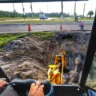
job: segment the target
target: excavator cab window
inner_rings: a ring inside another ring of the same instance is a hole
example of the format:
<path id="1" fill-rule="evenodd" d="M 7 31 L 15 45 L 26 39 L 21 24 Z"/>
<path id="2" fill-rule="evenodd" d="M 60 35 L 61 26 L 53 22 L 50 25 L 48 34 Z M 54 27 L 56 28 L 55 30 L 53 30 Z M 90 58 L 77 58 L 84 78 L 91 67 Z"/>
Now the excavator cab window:
<path id="1" fill-rule="evenodd" d="M 52 63 L 54 64 L 51 64 L 52 62 L 47 66 L 48 70 L 47 76 L 49 81 L 50 81 L 54 89 L 54 96 L 87 96 L 88 92 L 89 89 L 94 91 L 95 93 L 96 87 L 96 83 L 95 85 L 96 78 L 95 74 L 96 74 L 95 70 L 96 68 L 96 43 L 95 45 L 96 37 L 96 15 L 94 21 L 94 22 L 92 30 L 88 47 L 87 51 L 86 58 L 83 59 L 85 64 L 79 67 L 82 68 L 79 70 L 83 70 L 83 74 L 81 71 L 80 76 L 81 76 L 78 84 L 73 84 L 72 82 L 67 84 L 67 79 L 64 82 L 64 78 L 67 78 L 68 76 L 69 74 L 70 78 L 70 82 L 71 81 L 78 82 L 77 78 L 73 79 L 70 77 L 72 77 L 71 75 L 75 72 L 76 77 L 78 78 L 78 75 L 79 71 L 77 67 L 75 68 L 74 68 L 71 66 L 72 71 L 70 72 L 69 73 L 70 69 L 67 65 L 67 60 L 72 63 L 76 62 L 75 63 L 75 66 L 77 66 L 76 64 L 80 63 L 81 61 L 82 56 L 79 54 L 78 58 L 77 58 L 73 61 L 72 61 L 69 59 L 68 60 L 69 55 L 72 57 L 73 57 L 74 52 L 72 54 L 69 52 L 68 56 L 66 51 L 61 49 L 60 50 L 57 54 L 56 53 L 54 58 L 55 62 Z M 36 74 L 39 74 L 38 69 L 37 71 L 35 70 L 37 72 L 35 75 L 34 70 L 30 71 L 27 70 L 31 68 L 36 68 L 41 70 L 44 74 L 41 73 L 41 75 L 37 77 L 41 78 L 40 76 L 44 77 L 46 73 L 46 70 L 43 69 L 35 64 L 34 63 L 32 60 L 32 64 L 34 65 L 30 65 L 28 61 L 25 60 L 25 58 L 22 58 L 27 62 L 22 63 L 22 61 L 18 62 L 23 64 L 20 65 L 17 63 L 19 65 L 18 68 L 19 71 L 17 72 L 11 73 L 14 71 L 11 69 L 9 69 L 6 68 L 10 65 L 3 66 L 3 63 L 2 66 L 6 69 L 7 69 L 7 72 L 9 72 L 7 76 L 6 73 L 1 67 L 0 70 L 0 78 L 4 80 L 6 79 L 7 82 L 11 82 L 12 81 L 8 78 L 16 78 L 14 76 L 20 77 L 22 74 L 23 79 L 25 79 L 25 75 L 30 73 L 30 77 L 29 75 L 27 75 L 27 78 L 30 78 L 31 75 L 35 77 Z M 48 63 L 49 57 L 49 52 L 50 51 L 46 52 L 48 48 L 46 45 L 47 43 L 47 45 L 51 42 L 43 42 L 41 43 L 38 39 L 35 43 L 36 37 L 32 42 L 31 39 L 26 37 L 26 40 L 22 39 L 22 41 L 30 40 L 25 44 L 25 45 L 27 44 L 28 46 L 26 47 L 26 48 L 28 52 L 25 57 L 29 55 L 31 57 L 26 59 L 31 60 L 30 58 L 32 57 L 36 57 L 36 59 L 40 61 L 40 64 L 38 65 L 42 64 L 42 67 L 44 63 L 47 63 L 40 59 L 42 59 L 42 53 L 44 56 L 44 60 L 45 58 Z M 68 41 L 70 39 L 73 41 L 77 40 L 78 44 L 79 43 L 81 42 L 77 34 L 76 36 L 75 33 L 71 33 L 68 31 L 70 33 L 64 33 L 64 35 L 62 35 L 62 27 L 63 24 L 60 20 L 60 31 L 61 33 L 56 33 L 56 35 L 52 38 L 56 38 L 52 40 L 49 41 L 54 42 L 54 40 L 57 40 L 59 46 L 67 37 Z M 0 3 L 22 3 L 22 6 L 24 7 L 23 4 L 23 2 L 44 2 L 59 1 L 61 2 L 60 0 L 0 0 Z M 85 30 L 84 30 L 83 29 L 85 25 L 86 25 L 88 29 L 88 23 L 84 25 L 84 23 L 80 21 L 78 21 L 78 17 L 79 18 L 75 12 L 75 21 L 80 23 L 79 27 L 82 29 L 78 30 L 76 31 L 81 34 L 82 33 L 87 31 Z M 23 47 L 24 43 L 19 40 L 16 41 L 16 43 L 14 39 L 14 44 L 16 44 L 11 46 L 14 47 L 15 45 L 15 49 L 12 51 L 16 50 L 17 42 L 23 51 L 21 53 L 23 56 L 25 52 L 26 53 Z M 6 49 L 6 46 L 4 46 L 4 48 L 10 52 L 2 59 L 6 58 L 6 62 L 8 59 L 10 62 L 10 57 L 7 56 L 10 54 L 12 55 L 12 58 L 14 58 L 13 54 L 8 48 Z M 30 36 L 30 31 L 32 30 L 29 23 L 30 21 L 26 23 L 28 23 L 28 32 L 27 36 Z M 87 1 L 85 0 L 62 0 L 62 3 L 64 1 L 75 1 L 75 5 L 76 5 L 76 1 Z M 41 12 L 40 16 L 39 17 L 42 15 L 44 20 L 49 18 Z M 17 57 L 14 59 L 18 60 L 18 54 L 21 52 L 19 51 L 16 53 L 14 53 Z M 45 49 L 43 49 L 40 45 L 39 47 L 37 46 L 41 44 L 45 46 Z M 34 50 L 32 56 L 30 55 L 31 51 L 29 51 L 30 49 Z M 44 32 L 43 35 L 40 37 L 42 38 L 46 37 L 46 34 Z M 67 42 L 65 45 L 70 48 L 70 41 L 67 45 Z M 29 41 L 31 41 L 33 45 L 35 45 L 35 46 L 28 45 L 29 44 Z M 23 24 L 19 23 L 24 26 L 23 29 L 26 28 L 26 24 Z M 22 37 L 21 34 L 18 38 L 24 37 L 25 35 L 24 33 Z M 51 50 L 51 52 L 56 51 L 53 50 L 55 45 L 54 45 Z M 52 75 L 54 78 L 54 76 L 57 77 L 53 80 L 51 79 Z M 32 35 L 34 36 L 35 35 L 41 35 L 37 33 L 36 33 Z M 56 25 L 55 25 L 54 29 L 56 29 L 58 24 Z M 47 37 L 50 37 L 51 33 L 50 35 L 49 32 Z M 15 64 L 13 64 L 14 69 L 15 71 L 16 66 L 14 67 Z M 13 42 L 10 42 L 8 46 L 11 44 L 13 44 Z M 35 54 L 35 50 L 37 52 L 38 56 Z M 20 71 L 21 67 L 23 72 L 18 72 Z M 71 28 L 72 31 L 72 25 L 71 27 L 69 23 L 69 27 Z M 82 38 L 84 39 L 87 38 L 82 35 L 83 36 Z M 50 86 L 48 86 L 43 82 L 47 87 L 50 88 Z M 26 21 L 25 18 L 25 14 L 24 17 L 24 22 Z M 43 18 L 41 18 L 40 17 L 41 22 L 45 22 L 41 20 Z M 35 62 L 38 63 L 39 62 L 34 59 Z M 76 23 L 73 23 L 71 22 L 74 27 L 74 25 Z M 47 55 L 47 57 L 43 54 L 46 53 Z M 47 26 L 51 21 L 49 22 L 48 24 L 44 24 Z M 39 53 L 38 54 L 38 49 L 41 52 Z M 28 80 L 31 82 L 35 82 L 34 80 L 32 81 Z M 50 56 L 51 59 L 54 59 L 52 58 L 54 57 Z M 24 89 L 20 89 L 19 92 L 21 91 Z M 26 10 L 23 8 L 23 12 Z M 37 24 L 37 28 L 38 26 L 41 24 Z M 83 48 L 85 46 L 81 46 L 83 50 Z M 10 74 L 12 74 L 12 77 L 10 77 Z M 53 20 L 54 20 L 54 18 L 50 18 Z M 79 50 L 79 46 L 78 48 L 77 52 Z M 61 14 L 61 18 L 63 18 L 62 16 Z M 4 22 L 6 23 L 6 19 Z M 53 95 L 49 95 L 47 96 L 51 96 Z M 0 21 L 1 23 L 3 22 L 1 21 Z M 56 20 L 55 24 L 57 22 Z M 83 30 L 83 32 L 81 32 L 82 30 Z M 88 33 L 90 30 L 88 31 L 87 29 Z M 72 50 L 74 51 L 74 48 Z M 0 55 L 2 55 L 1 52 Z M 20 58 L 22 57 L 20 56 L 19 56 Z M 24 83 L 23 81 L 22 85 Z M 29 46 L 30 46 L 30 48 L 28 47 Z M 25 72 L 28 71 L 27 73 Z M 16 83 L 15 80 L 14 82 Z M 30 7 L 32 7 L 31 5 Z M 66 19 L 65 21 L 67 21 Z M 17 20 L 16 22 L 18 22 Z M 77 46 L 76 44 L 75 46 Z M 12 63 L 11 61 L 10 63 Z M 36 77 L 35 79 L 37 79 Z M 44 90 L 46 91 L 46 89 Z M 48 92 L 44 92 L 46 93 Z M 14 8 L 14 5 L 13 6 Z M 85 5 L 84 6 L 85 8 Z M 15 10 L 14 11 L 15 13 Z M 10 21 L 11 23 L 11 20 Z M 34 24 L 33 25 L 34 27 Z M 34 31 L 34 28 L 33 29 Z M 13 41 L 13 38 L 12 39 Z M 43 50 L 45 51 L 42 51 Z M 22 66 L 23 65 L 25 66 Z M 63 75 L 64 74 L 66 75 Z M 34 77 L 31 77 L 32 78 Z M 9 77 L 8 76 L 9 75 Z"/>
<path id="2" fill-rule="evenodd" d="M 96 70 L 95 68 L 96 64 L 96 52 L 95 52 L 93 60 L 89 71 L 85 85 L 90 88 L 96 91 L 96 87 L 95 80 L 96 80 L 95 76 L 96 72 L 95 74 Z"/>
<path id="3" fill-rule="evenodd" d="M 96 80 L 95 76 L 96 72 L 95 74 L 96 70 L 95 71 L 96 62 L 96 45 L 94 45 L 96 38 L 96 15 L 95 18 L 93 26 L 90 40 L 88 50 L 87 51 L 85 63 L 82 76 L 80 86 L 86 89 L 86 88 L 89 89 L 90 89 L 96 92 L 96 87 L 95 80 Z"/>

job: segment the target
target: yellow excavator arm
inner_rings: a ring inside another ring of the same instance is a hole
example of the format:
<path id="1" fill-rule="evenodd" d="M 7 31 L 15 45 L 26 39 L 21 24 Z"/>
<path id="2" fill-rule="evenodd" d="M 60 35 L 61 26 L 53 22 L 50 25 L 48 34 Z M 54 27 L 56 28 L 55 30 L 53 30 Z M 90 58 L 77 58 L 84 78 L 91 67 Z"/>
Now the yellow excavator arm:
<path id="1" fill-rule="evenodd" d="M 62 84 L 66 82 L 65 78 L 64 77 L 64 69 L 65 69 L 67 64 L 66 61 L 66 55 L 65 51 L 59 51 L 61 52 L 57 55 L 56 55 L 55 59 L 54 64 L 50 65 L 48 65 L 48 80 L 53 84 Z"/>

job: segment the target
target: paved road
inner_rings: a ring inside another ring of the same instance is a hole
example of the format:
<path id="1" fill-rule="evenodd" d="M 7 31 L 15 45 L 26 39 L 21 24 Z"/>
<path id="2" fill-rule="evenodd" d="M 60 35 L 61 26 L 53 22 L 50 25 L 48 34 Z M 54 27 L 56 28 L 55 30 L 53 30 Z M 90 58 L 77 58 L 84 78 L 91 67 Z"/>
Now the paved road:
<path id="1" fill-rule="evenodd" d="M 28 29 L 28 25 L 26 24 L 0 24 L 0 33 L 8 33 L 21 32 L 29 32 L 27 31 Z M 56 30 L 59 31 L 60 29 L 60 24 L 31 24 L 31 27 L 33 32 L 46 31 L 52 31 Z M 63 26 L 63 30 L 80 30 L 79 25 L 74 23 L 72 24 L 63 24 L 62 28 Z M 91 23 L 89 24 L 85 24 L 85 28 L 83 29 L 87 30 L 91 30 L 92 28 L 92 24 Z"/>

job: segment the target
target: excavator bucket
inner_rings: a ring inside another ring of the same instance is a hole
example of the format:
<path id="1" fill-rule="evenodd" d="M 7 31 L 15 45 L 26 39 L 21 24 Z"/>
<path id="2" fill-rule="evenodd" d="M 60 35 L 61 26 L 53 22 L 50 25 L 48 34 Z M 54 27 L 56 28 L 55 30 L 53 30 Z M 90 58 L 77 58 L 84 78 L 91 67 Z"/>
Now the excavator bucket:
<path id="1" fill-rule="evenodd" d="M 48 69 L 49 67 L 48 72 L 48 80 L 49 80 L 51 84 L 62 84 L 61 79 L 61 75 L 59 69 L 57 65 L 48 65 Z"/>
<path id="2" fill-rule="evenodd" d="M 66 58 L 66 54 L 64 50 L 61 50 L 57 56 L 56 54 L 55 60 L 53 65 L 48 65 L 48 69 L 49 67 L 48 72 L 48 80 L 53 84 L 62 84 L 66 83 L 66 80 L 64 74 L 64 70 L 66 69 L 67 65 Z"/>

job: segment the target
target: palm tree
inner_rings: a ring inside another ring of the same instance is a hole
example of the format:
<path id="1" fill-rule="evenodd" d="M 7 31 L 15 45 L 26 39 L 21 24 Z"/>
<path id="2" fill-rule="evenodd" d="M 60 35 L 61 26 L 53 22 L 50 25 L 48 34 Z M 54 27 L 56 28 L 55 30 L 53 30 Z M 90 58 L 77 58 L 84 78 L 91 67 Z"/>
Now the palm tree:
<path id="1" fill-rule="evenodd" d="M 90 17 L 91 18 L 94 13 L 91 9 L 88 13 L 88 14 Z"/>

